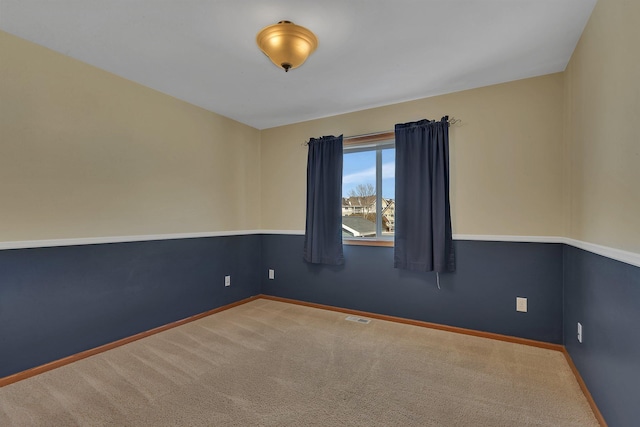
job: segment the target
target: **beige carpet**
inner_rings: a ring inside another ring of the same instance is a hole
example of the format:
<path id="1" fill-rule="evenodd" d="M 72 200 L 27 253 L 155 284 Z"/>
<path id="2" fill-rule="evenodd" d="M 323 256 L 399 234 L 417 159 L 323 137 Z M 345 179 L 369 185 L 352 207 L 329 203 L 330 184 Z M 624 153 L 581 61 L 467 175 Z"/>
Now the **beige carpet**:
<path id="1" fill-rule="evenodd" d="M 0 426 L 87 426 L 98 425 L 127 426 L 395 426 L 599 426 L 561 352 L 376 320 L 367 325 L 346 321 L 344 314 L 260 299 L 0 389 Z"/>

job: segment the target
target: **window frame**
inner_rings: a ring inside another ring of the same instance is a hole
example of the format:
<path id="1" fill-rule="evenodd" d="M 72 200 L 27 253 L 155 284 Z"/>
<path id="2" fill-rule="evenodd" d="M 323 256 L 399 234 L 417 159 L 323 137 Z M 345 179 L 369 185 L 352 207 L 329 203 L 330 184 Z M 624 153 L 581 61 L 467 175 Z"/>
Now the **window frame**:
<path id="1" fill-rule="evenodd" d="M 382 149 L 393 148 L 395 151 L 395 132 L 392 131 L 344 138 L 343 145 L 343 156 L 349 153 L 369 151 L 375 151 L 376 155 L 376 238 L 350 237 L 343 237 L 343 245 L 393 247 L 395 232 L 393 237 L 382 238 L 382 212 L 378 210 L 382 207 Z"/>

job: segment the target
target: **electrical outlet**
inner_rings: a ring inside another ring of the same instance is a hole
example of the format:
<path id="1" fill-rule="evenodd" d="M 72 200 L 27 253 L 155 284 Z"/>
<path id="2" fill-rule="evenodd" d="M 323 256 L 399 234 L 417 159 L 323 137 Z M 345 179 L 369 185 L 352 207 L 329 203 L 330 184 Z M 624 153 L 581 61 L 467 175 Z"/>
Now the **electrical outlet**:
<path id="1" fill-rule="evenodd" d="M 225 278 L 225 287 L 229 287 L 231 284 L 231 277 L 230 275 L 226 275 Z"/>
<path id="2" fill-rule="evenodd" d="M 527 298 L 525 297 L 517 297 L 516 300 L 516 310 L 519 312 L 527 312 Z"/>
<path id="3" fill-rule="evenodd" d="M 275 274 L 274 269 L 269 269 L 268 272 L 268 277 L 270 280 L 274 280 L 275 276 Z"/>
<path id="4" fill-rule="evenodd" d="M 577 324 L 577 338 L 580 343 L 582 343 L 583 337 L 583 330 L 582 325 L 579 321 Z"/>

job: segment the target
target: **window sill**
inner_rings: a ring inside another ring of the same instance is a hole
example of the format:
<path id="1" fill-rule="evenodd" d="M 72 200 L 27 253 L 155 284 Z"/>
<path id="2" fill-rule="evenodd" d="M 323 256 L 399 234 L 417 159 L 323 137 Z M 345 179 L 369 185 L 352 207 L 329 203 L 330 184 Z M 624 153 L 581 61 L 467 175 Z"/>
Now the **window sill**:
<path id="1" fill-rule="evenodd" d="M 381 240 L 347 239 L 343 239 L 343 245 L 364 246 L 392 247 L 394 246 L 394 240 Z"/>

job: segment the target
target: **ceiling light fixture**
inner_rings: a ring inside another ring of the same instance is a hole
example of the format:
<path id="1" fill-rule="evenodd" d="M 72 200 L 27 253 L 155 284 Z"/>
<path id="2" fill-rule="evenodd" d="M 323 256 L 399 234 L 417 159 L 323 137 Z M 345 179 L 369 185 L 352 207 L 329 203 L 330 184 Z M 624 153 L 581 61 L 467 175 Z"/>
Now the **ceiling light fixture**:
<path id="1" fill-rule="evenodd" d="M 310 30 L 289 21 L 281 21 L 276 24 L 265 27 L 257 34 L 256 41 L 258 46 L 273 63 L 287 72 L 291 69 L 296 68 L 303 64 L 310 54 L 317 48 L 318 42 L 317 38 Z"/>

